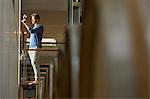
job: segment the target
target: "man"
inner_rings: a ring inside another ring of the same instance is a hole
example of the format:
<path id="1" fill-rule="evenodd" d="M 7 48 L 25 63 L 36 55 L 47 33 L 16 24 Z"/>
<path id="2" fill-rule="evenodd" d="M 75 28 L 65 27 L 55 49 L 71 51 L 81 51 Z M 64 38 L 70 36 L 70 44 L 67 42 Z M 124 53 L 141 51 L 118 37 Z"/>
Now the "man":
<path id="1" fill-rule="evenodd" d="M 39 23 L 40 19 L 40 17 L 37 13 L 33 13 L 31 16 L 31 22 L 33 25 L 32 27 L 28 27 L 30 26 L 26 23 L 26 19 L 23 19 L 22 22 L 23 24 L 29 32 L 30 34 L 30 42 L 29 49 L 34 49 L 36 50 L 30 50 L 28 52 L 31 62 L 32 68 L 33 66 L 34 74 L 34 78 L 35 78 L 33 82 L 29 83 L 29 85 L 36 84 L 37 84 L 39 79 L 40 73 L 40 67 L 38 63 L 38 55 L 39 53 L 36 49 L 39 48 L 41 48 L 41 44 L 42 36 L 44 30 L 43 26 Z"/>

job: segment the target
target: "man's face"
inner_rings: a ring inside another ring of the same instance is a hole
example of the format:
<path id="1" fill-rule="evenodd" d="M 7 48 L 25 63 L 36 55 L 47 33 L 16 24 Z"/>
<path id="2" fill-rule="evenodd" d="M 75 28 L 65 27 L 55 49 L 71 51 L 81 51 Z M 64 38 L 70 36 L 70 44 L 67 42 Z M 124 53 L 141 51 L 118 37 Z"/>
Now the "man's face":
<path id="1" fill-rule="evenodd" d="M 31 23 L 34 24 L 36 23 L 36 20 L 33 15 L 31 18 Z"/>

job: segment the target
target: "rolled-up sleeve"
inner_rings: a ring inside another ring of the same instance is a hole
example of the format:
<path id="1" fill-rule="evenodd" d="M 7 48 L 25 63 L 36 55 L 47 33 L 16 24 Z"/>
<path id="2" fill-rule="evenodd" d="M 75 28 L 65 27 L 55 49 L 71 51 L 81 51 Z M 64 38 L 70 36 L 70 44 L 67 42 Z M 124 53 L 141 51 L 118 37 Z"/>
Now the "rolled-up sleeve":
<path id="1" fill-rule="evenodd" d="M 44 31 L 43 30 L 43 26 L 41 26 L 38 28 L 33 29 L 32 27 L 28 29 L 30 30 L 27 30 L 31 33 L 36 33 Z"/>

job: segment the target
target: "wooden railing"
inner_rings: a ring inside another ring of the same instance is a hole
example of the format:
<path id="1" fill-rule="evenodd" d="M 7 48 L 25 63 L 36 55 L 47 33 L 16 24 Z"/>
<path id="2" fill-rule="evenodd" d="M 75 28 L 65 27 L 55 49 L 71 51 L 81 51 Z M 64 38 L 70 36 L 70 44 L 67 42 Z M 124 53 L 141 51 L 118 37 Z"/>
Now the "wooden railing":
<path id="1" fill-rule="evenodd" d="M 62 52 L 61 48 L 63 47 L 65 50 L 66 42 L 42 42 L 42 44 L 56 44 L 56 46 L 50 46 L 52 47 L 46 46 L 42 46 L 42 48 L 33 49 L 29 48 L 26 47 L 28 46 L 24 46 L 21 50 L 27 53 L 29 51 L 37 51 L 46 53 L 44 52 L 50 52 L 49 54 L 53 53 L 58 52 L 57 56 L 56 56 L 58 60 L 57 63 L 55 62 L 51 64 L 49 64 L 49 71 L 47 72 L 50 72 L 45 75 L 48 75 L 45 79 L 40 82 L 40 84 L 36 85 L 36 99 L 53 99 L 55 95 L 56 98 L 63 97 L 61 98 L 67 97 L 65 98 L 70 97 L 70 92 L 69 87 L 70 89 L 69 85 L 70 87 L 69 81 L 67 80 L 69 76 L 70 72 L 69 73 L 69 68 L 66 67 L 62 70 L 63 67 L 67 65 L 65 65 L 66 63 L 66 58 L 63 54 L 63 56 L 60 54 L 58 53 Z M 59 89 L 57 83 L 61 83 L 62 81 L 62 83 L 60 88 L 62 89 Z M 24 43 L 26 45 L 30 43 L 25 41 L 20 43 Z M 63 74 L 65 77 L 64 79 L 60 78 L 60 76 L 61 78 Z M 56 72 L 56 67 L 58 70 L 58 72 Z M 45 88 L 48 87 L 48 89 L 42 89 Z M 66 72 L 63 71 L 65 70 Z M 43 62 L 42 64 L 44 64 Z M 68 64 L 67 66 L 69 66 Z M 55 89 L 55 93 L 54 91 Z M 47 92 L 48 90 L 48 94 Z M 44 98 L 43 96 L 44 94 Z M 67 89 L 64 89 L 65 88 Z"/>
<path id="2" fill-rule="evenodd" d="M 36 88 L 35 99 L 52 99 L 53 97 L 53 78 L 54 80 L 53 75 L 54 69 L 54 65 L 47 64 L 49 65 L 49 69 L 47 71 L 46 67 L 44 70 L 46 70 L 46 74 L 44 78 L 42 76 L 41 80 L 42 79 L 39 84 L 35 86 Z M 22 49 L 27 55 L 27 51 L 38 51 L 42 52 L 40 51 L 45 52 L 59 52 L 60 50 L 59 48 L 55 47 L 50 47 L 46 48 L 39 48 L 35 49 L 25 48 Z M 23 65 L 24 65 L 26 66 L 21 66 L 24 68 L 22 72 L 24 72 L 26 73 L 22 75 L 24 75 L 22 79 L 27 82 L 24 83 L 26 83 L 24 87 L 27 86 L 25 87 L 29 86 L 26 84 L 30 82 L 27 80 L 27 78 L 33 79 L 35 77 L 30 76 L 32 77 L 27 77 L 27 66 L 26 62 L 27 56 L 26 54 L 26 59 L 24 56 L 23 61 Z M 23 87 L 21 87 L 20 94 L 20 99 L 24 99 L 24 91 Z M 40 65 L 45 64 L 47 63 L 40 63 Z M 32 69 L 32 67 L 28 67 L 28 69 Z M 32 72 L 29 73 L 33 74 Z M 43 69 L 42 67 L 41 69 Z M 24 79 L 25 77 L 26 79 Z"/>
<path id="3" fill-rule="evenodd" d="M 19 99 L 23 99 L 30 98 L 28 97 L 30 96 L 26 97 L 27 95 L 25 94 L 28 88 L 29 89 L 35 90 L 35 95 L 33 95 L 33 92 L 32 95 L 33 97 L 31 98 L 38 99 L 51 99 L 53 98 L 49 98 L 49 92 L 50 90 L 49 91 L 49 86 L 50 86 L 52 81 L 50 81 L 49 72 L 50 71 L 49 68 L 50 70 L 49 64 L 48 66 L 44 67 L 46 66 L 42 67 L 44 66 L 40 66 L 40 73 L 41 77 L 40 75 L 40 80 L 38 84 L 37 85 L 33 85 L 29 86 L 28 83 L 32 81 L 29 80 L 33 79 L 32 80 L 35 78 L 31 75 L 35 74 L 33 72 L 28 72 L 29 75 L 29 73 L 31 74 L 26 77 L 28 78 L 24 81 L 24 85 L 23 82 L 20 88 L 20 94 Z M 28 70 L 32 70 L 32 67 L 28 67 Z M 35 89 L 32 88 L 35 87 Z M 50 93 L 54 93 L 52 92 L 50 92 Z"/>
<path id="4" fill-rule="evenodd" d="M 25 48 L 22 50 L 27 51 L 60 51 L 60 49 L 58 48 L 39 48 L 35 49 Z"/>

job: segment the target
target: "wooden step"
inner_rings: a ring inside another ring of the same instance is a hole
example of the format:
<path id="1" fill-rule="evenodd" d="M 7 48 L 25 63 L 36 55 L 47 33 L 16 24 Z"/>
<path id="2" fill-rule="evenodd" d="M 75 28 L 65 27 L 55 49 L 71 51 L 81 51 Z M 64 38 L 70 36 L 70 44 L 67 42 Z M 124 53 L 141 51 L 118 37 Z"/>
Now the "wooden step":
<path id="1" fill-rule="evenodd" d="M 40 75 L 46 75 L 48 73 L 46 72 L 40 72 Z M 29 71 L 29 72 L 26 73 L 28 74 L 34 74 L 33 71 Z"/>
<path id="2" fill-rule="evenodd" d="M 33 72 L 29 72 L 28 71 L 27 76 L 34 76 L 34 73 Z M 46 76 L 47 73 L 45 72 L 41 72 L 40 74 L 41 78 L 42 76 Z"/>
<path id="3" fill-rule="evenodd" d="M 45 75 L 43 74 L 48 73 L 48 68 L 40 68 L 40 74 Z M 33 69 L 32 68 L 28 68 L 28 69 L 21 72 L 24 73 L 24 71 L 26 71 L 28 75 L 29 74 L 33 74 Z"/>
<path id="4" fill-rule="evenodd" d="M 40 70 L 48 69 L 48 67 L 40 67 Z M 26 68 L 22 68 L 25 69 L 34 69 L 32 67 L 28 67 Z"/>
<path id="5" fill-rule="evenodd" d="M 49 64 L 45 63 L 42 63 L 42 66 L 40 63 L 40 67 L 49 67 Z M 27 65 L 26 67 L 33 67 L 31 65 Z"/>
<path id="6" fill-rule="evenodd" d="M 27 79 L 30 79 L 34 80 L 34 77 L 32 76 L 28 76 Z M 41 79 L 39 80 L 42 80 L 46 78 L 43 76 L 39 78 Z M 30 81 L 31 80 L 29 80 L 29 81 Z"/>
<path id="7" fill-rule="evenodd" d="M 28 85 L 28 83 L 31 83 L 34 79 L 34 77 L 32 76 L 28 76 L 30 77 L 28 78 L 33 80 L 28 80 L 28 79 L 27 77 L 27 81 L 21 81 L 21 84 L 19 84 L 23 87 L 32 86 L 37 86 L 35 84 L 31 85 Z M 40 77 L 39 83 L 42 83 L 42 80 L 45 80 L 45 77 Z"/>

